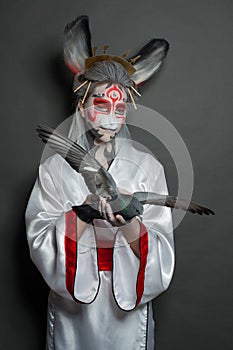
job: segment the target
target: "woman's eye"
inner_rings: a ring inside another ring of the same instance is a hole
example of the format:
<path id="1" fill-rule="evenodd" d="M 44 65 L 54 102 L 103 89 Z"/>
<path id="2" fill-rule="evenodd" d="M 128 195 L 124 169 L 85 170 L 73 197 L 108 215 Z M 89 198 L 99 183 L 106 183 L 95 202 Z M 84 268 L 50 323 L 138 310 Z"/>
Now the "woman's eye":
<path id="1" fill-rule="evenodd" d="M 95 106 L 96 110 L 106 112 L 108 111 L 108 107 L 105 105 L 104 105 L 99 104 Z"/>
<path id="2" fill-rule="evenodd" d="M 123 115 L 125 114 L 126 107 L 125 104 L 121 103 L 120 105 L 119 103 L 117 107 L 116 105 L 116 111 L 115 109 L 116 114 Z"/>
<path id="3" fill-rule="evenodd" d="M 118 108 L 117 110 L 116 108 L 116 113 L 120 115 L 124 115 L 125 113 L 125 108 Z"/>
<path id="4" fill-rule="evenodd" d="M 116 113 L 122 115 L 124 114 L 124 110 L 116 110 Z"/>
<path id="5" fill-rule="evenodd" d="M 94 101 L 94 105 L 96 110 L 100 112 L 109 113 L 111 110 L 111 105 L 108 101 L 101 99 L 97 99 L 97 97 Z"/>

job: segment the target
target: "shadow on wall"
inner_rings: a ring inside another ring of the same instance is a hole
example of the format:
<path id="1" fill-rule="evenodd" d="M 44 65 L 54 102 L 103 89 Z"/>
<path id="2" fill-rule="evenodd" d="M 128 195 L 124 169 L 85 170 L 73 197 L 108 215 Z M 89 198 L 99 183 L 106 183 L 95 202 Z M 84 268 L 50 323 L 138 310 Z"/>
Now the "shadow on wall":
<path id="1" fill-rule="evenodd" d="M 29 318 L 25 322 L 25 326 L 29 323 L 32 318 L 33 324 L 29 324 L 30 330 L 27 326 L 27 331 L 30 342 L 34 342 L 35 345 L 34 350 L 45 348 L 46 338 L 47 307 L 47 302 L 49 289 L 43 279 L 36 267 L 31 260 L 28 246 L 26 236 L 25 219 L 24 221 L 25 210 L 31 190 L 21 188 L 21 195 L 19 194 L 23 204 L 19 212 L 17 207 L 18 216 L 15 227 L 17 227 L 17 232 L 14 250 L 14 262 L 17 278 L 16 282 L 17 284 L 16 288 L 20 303 L 20 307 L 25 311 Z M 34 339 L 30 339 L 30 331 L 32 326 L 32 332 L 36 338 Z M 30 182 L 25 181 L 26 185 Z"/>
<path id="2" fill-rule="evenodd" d="M 59 115 L 63 115 L 63 119 L 67 118 L 71 114 L 73 113 L 72 98 L 72 91 L 73 75 L 66 66 L 63 59 L 63 56 L 59 54 L 53 54 L 48 57 L 44 63 L 41 68 L 43 69 L 44 75 L 44 81 L 50 84 L 50 90 L 52 86 L 52 91 L 47 91 L 50 95 L 52 101 L 52 105 L 51 109 L 55 108 L 52 111 L 52 115 L 59 107 Z M 57 124 L 61 121 L 57 120 Z"/>
<path id="3" fill-rule="evenodd" d="M 46 338 L 47 304 L 49 289 L 33 262 L 31 260 L 26 237 L 25 218 L 25 211 L 27 204 L 36 176 L 36 157 L 39 161 L 36 149 L 37 136 L 35 131 L 35 146 L 29 145 L 26 137 L 24 148 L 31 150 L 27 153 L 28 161 L 27 165 L 29 169 L 21 173 L 21 181 L 17 180 L 17 199 L 14 193 L 12 195 L 14 199 L 11 203 L 10 211 L 6 214 L 8 230 L 10 223 L 13 240 L 12 255 L 10 262 L 12 264 L 15 277 L 14 286 L 10 286 L 16 291 L 17 303 L 15 313 L 19 315 L 15 322 L 21 322 L 18 329 L 19 336 L 28 339 L 24 339 L 25 344 L 33 344 L 33 350 L 40 350 L 45 348 Z M 31 78 L 35 89 L 40 89 L 42 85 L 44 88 L 41 93 L 47 96 L 51 104 L 52 115 L 64 115 L 63 120 L 72 112 L 71 100 L 72 86 L 72 75 L 65 66 L 62 55 L 55 53 L 48 56 L 43 60 L 44 55 Z M 48 124 L 53 125 L 58 125 L 62 120 L 49 120 Z M 14 214 L 14 220 L 10 219 L 12 211 Z M 25 319 L 21 316 L 23 311 Z M 38 143 L 42 142 L 38 138 Z M 18 169 L 14 169 L 17 174 Z"/>

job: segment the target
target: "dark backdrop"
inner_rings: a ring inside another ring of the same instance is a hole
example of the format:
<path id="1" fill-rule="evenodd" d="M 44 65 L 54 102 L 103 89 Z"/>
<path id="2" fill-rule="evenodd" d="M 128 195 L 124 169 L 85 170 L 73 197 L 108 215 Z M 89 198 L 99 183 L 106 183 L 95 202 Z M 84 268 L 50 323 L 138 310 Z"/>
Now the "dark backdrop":
<path id="1" fill-rule="evenodd" d="M 199 217 L 187 215 L 175 232 L 177 261 L 175 275 L 168 291 L 156 299 L 155 304 L 157 327 L 156 334 L 157 350 L 233 349 L 232 331 L 232 251 L 233 241 L 231 219 L 232 163 L 231 159 L 232 141 L 232 15 L 233 5 L 231 0 L 185 0 L 113 1 L 17 0 L 6 3 L 1 2 L 1 135 L 2 149 L 1 186 L 1 324 L 0 349 L 40 350 L 44 348 L 46 320 L 47 287 L 30 260 L 25 234 L 24 213 L 28 197 L 35 179 L 43 146 L 35 134 L 35 125 L 40 122 L 55 127 L 70 114 L 71 75 L 64 66 L 62 55 L 62 32 L 65 24 L 81 14 L 90 15 L 94 44 L 100 47 L 106 43 L 110 45 L 110 52 L 119 54 L 130 48 L 138 48 L 146 41 L 153 37 L 164 37 L 172 44 L 167 61 L 159 75 L 145 84 L 140 103 L 158 111 L 170 120 L 184 139 L 192 158 L 195 177 L 194 198 L 216 210 L 216 217 Z M 174 186 L 174 177 L 162 151 L 157 155 L 165 167 L 170 188 Z"/>

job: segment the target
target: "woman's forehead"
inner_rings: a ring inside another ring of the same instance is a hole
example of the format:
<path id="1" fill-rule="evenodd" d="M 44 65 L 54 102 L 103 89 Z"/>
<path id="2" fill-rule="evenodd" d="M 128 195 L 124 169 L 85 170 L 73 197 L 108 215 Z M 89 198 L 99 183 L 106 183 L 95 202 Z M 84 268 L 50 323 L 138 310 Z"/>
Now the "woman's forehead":
<path id="1" fill-rule="evenodd" d="M 109 82 L 108 83 L 104 83 L 97 85 L 94 89 L 92 93 L 92 96 L 95 95 L 109 97 L 114 96 L 118 96 L 118 99 L 127 99 L 127 94 L 124 88 L 120 85 L 115 83 Z"/>

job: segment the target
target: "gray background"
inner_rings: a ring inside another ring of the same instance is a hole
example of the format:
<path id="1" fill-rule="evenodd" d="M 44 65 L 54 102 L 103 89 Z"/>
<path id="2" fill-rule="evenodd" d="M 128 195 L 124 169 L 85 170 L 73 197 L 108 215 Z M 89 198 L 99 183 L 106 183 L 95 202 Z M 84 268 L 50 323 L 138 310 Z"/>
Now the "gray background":
<path id="1" fill-rule="evenodd" d="M 20 0 L 1 4 L 1 139 L 2 143 L 1 192 L 1 324 L 0 349 L 10 349 L 39 350 L 44 348 L 46 320 L 47 287 L 30 260 L 25 236 L 24 212 L 28 197 L 35 178 L 43 147 L 35 132 L 36 123 L 43 123 L 55 128 L 71 111 L 70 94 L 72 76 L 64 66 L 62 55 L 62 32 L 65 24 L 81 14 L 88 14 L 90 18 L 94 45 L 101 46 L 109 44 L 111 53 L 120 54 L 130 48 L 138 48 L 152 37 L 165 37 L 172 45 L 166 63 L 156 77 L 144 85 L 140 103 L 158 111 L 169 119 L 180 133 L 188 148 L 193 162 L 195 181 L 193 198 L 215 210 L 216 217 L 199 217 L 187 215 L 175 232 L 177 261 L 175 275 L 168 291 L 155 300 L 154 306 L 157 325 L 156 336 L 157 350 L 206 349 L 232 349 L 232 286 L 232 251 L 233 243 L 231 219 L 232 167 L 231 157 L 232 143 L 232 17 L 233 3 L 229 0 L 207 1 L 180 0 L 142 1 L 111 1 Z M 175 189 L 176 176 L 166 151 L 159 147 L 153 150 L 165 167 L 170 190 Z"/>

